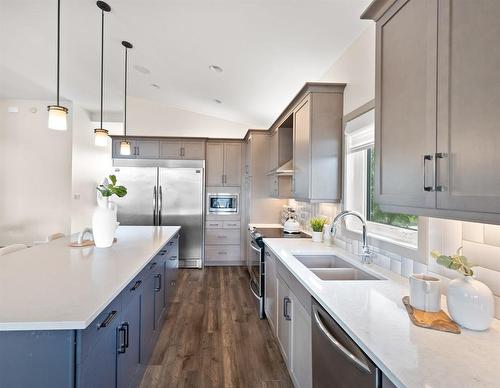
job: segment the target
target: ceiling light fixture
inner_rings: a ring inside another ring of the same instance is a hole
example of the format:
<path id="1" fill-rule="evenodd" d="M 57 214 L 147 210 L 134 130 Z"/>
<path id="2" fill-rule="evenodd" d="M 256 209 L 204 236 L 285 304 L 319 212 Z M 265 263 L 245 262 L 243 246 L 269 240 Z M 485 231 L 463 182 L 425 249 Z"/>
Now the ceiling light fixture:
<path id="1" fill-rule="evenodd" d="M 101 8 L 101 64 L 100 87 L 100 127 L 94 130 L 95 136 L 95 145 L 103 147 L 107 146 L 108 142 L 108 130 L 103 128 L 103 78 L 104 56 L 104 12 L 110 12 L 111 8 L 108 4 L 102 1 L 97 1 L 97 5 L 100 10 Z"/>
<path id="2" fill-rule="evenodd" d="M 140 73 L 145 74 L 149 74 L 152 72 L 149 69 L 143 66 L 139 65 L 134 65 L 134 69 Z"/>
<path id="3" fill-rule="evenodd" d="M 131 155 L 131 147 L 130 142 L 126 139 L 127 123 L 127 84 L 128 62 L 128 49 L 134 48 L 132 44 L 126 41 L 122 41 L 122 44 L 125 48 L 125 64 L 124 75 L 125 73 L 124 80 L 124 133 L 125 139 L 120 142 L 120 155 Z"/>
<path id="4" fill-rule="evenodd" d="M 55 130 L 67 130 L 67 117 L 68 109 L 65 107 L 60 105 L 60 0 L 58 0 L 57 5 L 57 92 L 56 105 L 50 105 L 47 107 L 48 111 L 48 128 Z"/>
<path id="5" fill-rule="evenodd" d="M 215 65 L 211 65 L 210 64 L 209 69 L 214 72 L 219 73 L 223 72 L 223 69 L 219 66 Z"/>

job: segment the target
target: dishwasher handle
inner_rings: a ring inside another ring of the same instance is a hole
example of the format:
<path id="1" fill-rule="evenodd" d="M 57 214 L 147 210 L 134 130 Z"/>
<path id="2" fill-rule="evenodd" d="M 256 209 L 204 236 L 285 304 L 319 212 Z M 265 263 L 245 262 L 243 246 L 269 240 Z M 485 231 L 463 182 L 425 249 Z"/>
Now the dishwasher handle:
<path id="1" fill-rule="evenodd" d="M 325 336 L 347 359 L 356 365 L 360 369 L 368 374 L 372 373 L 368 365 L 361 360 L 357 357 L 351 352 L 342 345 L 326 327 L 323 323 L 319 314 L 317 306 L 313 305 L 313 311 L 314 317 L 316 324 L 321 331 Z"/>

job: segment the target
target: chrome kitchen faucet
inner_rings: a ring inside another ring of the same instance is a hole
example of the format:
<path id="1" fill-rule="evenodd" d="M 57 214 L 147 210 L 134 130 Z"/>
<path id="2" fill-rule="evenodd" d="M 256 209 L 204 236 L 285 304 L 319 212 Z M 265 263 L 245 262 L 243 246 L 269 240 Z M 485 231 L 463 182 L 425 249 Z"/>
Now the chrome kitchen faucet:
<path id="1" fill-rule="evenodd" d="M 368 264 L 372 263 L 372 252 L 371 252 L 367 242 L 367 226 L 366 221 L 362 215 L 358 212 L 349 210 L 345 210 L 338 214 L 333 220 L 331 230 L 331 235 L 334 237 L 337 231 L 337 225 L 340 220 L 346 216 L 351 215 L 357 217 L 362 223 L 362 245 L 363 243 L 362 253 L 358 255 L 361 257 L 361 262 L 364 264 Z"/>

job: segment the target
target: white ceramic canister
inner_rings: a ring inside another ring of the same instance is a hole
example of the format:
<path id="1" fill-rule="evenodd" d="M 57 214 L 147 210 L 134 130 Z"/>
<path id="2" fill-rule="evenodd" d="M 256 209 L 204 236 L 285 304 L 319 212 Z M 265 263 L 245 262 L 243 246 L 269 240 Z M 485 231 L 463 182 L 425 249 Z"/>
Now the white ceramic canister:
<path id="1" fill-rule="evenodd" d="M 447 305 L 449 314 L 454 321 L 465 328 L 479 331 L 488 329 L 494 316 L 494 299 L 492 291 L 483 283 L 475 279 L 471 276 L 462 276 L 451 281 L 450 282 L 447 289 Z"/>
<path id="2" fill-rule="evenodd" d="M 114 203 L 110 203 L 108 197 L 98 198 L 98 205 L 94 211 L 92 218 L 92 230 L 95 246 L 99 248 L 105 248 L 110 247 L 113 243 L 115 232 L 117 227 L 116 214 L 116 206 Z"/>
<path id="3" fill-rule="evenodd" d="M 429 312 L 439 312 L 441 309 L 440 298 L 441 300 L 440 283 L 440 279 L 423 274 L 413 274 L 409 277 L 410 289 L 410 302 L 411 306 L 417 309 Z"/>

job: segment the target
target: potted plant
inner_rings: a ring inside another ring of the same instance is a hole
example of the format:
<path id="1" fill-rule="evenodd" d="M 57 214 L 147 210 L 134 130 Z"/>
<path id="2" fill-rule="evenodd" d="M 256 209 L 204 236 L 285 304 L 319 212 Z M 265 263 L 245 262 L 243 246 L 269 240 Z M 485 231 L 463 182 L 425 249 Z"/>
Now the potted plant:
<path id="1" fill-rule="evenodd" d="M 462 255 L 460 247 L 455 254 L 449 256 L 441 254 L 440 252 L 435 250 L 431 252 L 431 256 L 436 259 L 437 264 L 456 271 L 463 275 L 450 281 L 447 290 L 447 303 L 448 311 L 455 322 L 464 327 L 473 330 L 485 330 L 490 326 L 494 313 L 494 299 L 493 294 L 489 288 L 483 283 L 473 278 L 474 273 L 471 265 L 466 257 Z"/>
<path id="2" fill-rule="evenodd" d="M 323 228 L 327 221 L 327 219 L 323 217 L 316 217 L 310 219 L 310 224 L 313 232 L 312 233 L 312 241 L 315 242 L 322 242 Z"/>
<path id="3" fill-rule="evenodd" d="M 96 247 L 101 248 L 111 247 L 114 239 L 114 235 L 118 224 L 116 215 L 117 211 L 117 205 L 109 200 L 110 196 L 124 197 L 127 193 L 127 189 L 123 186 L 116 185 L 117 180 L 115 175 L 109 175 L 109 181 L 106 177 L 102 184 L 97 187 L 97 201 L 98 205 L 94 211 L 92 218 L 92 227 L 94 242 Z"/>

